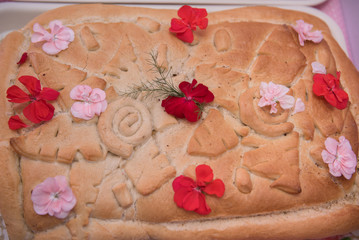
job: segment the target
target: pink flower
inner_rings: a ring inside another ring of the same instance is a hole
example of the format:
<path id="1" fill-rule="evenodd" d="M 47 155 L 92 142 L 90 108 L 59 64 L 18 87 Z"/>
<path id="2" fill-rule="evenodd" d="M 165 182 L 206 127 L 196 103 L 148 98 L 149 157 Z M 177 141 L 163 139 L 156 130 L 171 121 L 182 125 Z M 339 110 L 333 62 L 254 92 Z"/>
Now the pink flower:
<path id="1" fill-rule="evenodd" d="M 342 174 L 346 179 L 350 179 L 352 175 L 356 172 L 357 159 L 355 154 L 352 150 L 351 146 L 348 140 L 343 136 L 339 137 L 339 142 L 332 138 L 328 137 L 325 142 L 326 150 L 323 150 L 321 154 L 324 162 L 328 164 L 330 173 L 336 177 L 340 177 Z"/>
<path id="2" fill-rule="evenodd" d="M 79 100 L 82 102 L 76 102 L 72 105 L 71 110 L 72 116 L 83 119 L 88 120 L 92 119 L 95 115 L 99 115 L 107 109 L 106 93 L 104 91 L 98 88 L 93 89 L 87 85 L 78 85 L 72 89 L 70 93 L 70 97 L 74 100 Z"/>
<path id="3" fill-rule="evenodd" d="M 36 23 L 33 26 L 33 30 L 34 32 L 31 37 L 31 40 L 33 43 L 45 41 L 46 42 L 42 45 L 42 49 L 47 53 L 53 55 L 58 53 L 63 50 L 67 49 L 70 42 L 74 41 L 74 34 L 73 30 L 69 28 L 62 25 L 61 21 L 55 20 L 49 23 L 49 27 L 52 33 L 50 33 L 43 28 L 40 24 Z"/>
<path id="4" fill-rule="evenodd" d="M 320 74 L 326 74 L 326 70 L 325 66 L 318 62 L 312 62 L 311 67 L 312 65 L 312 70 L 313 74 L 319 73 Z"/>
<path id="5" fill-rule="evenodd" d="M 296 26 L 293 26 L 294 29 L 298 34 L 299 41 L 301 46 L 304 46 L 304 41 L 306 40 L 310 40 L 316 43 L 319 43 L 323 38 L 321 31 L 318 31 L 310 32 L 313 27 L 313 25 L 306 23 L 302 20 L 298 20 L 297 22 L 296 20 Z"/>
<path id="6" fill-rule="evenodd" d="M 305 109 L 305 105 L 301 99 L 302 98 L 297 98 L 295 105 L 294 110 L 292 113 L 292 115 L 296 114 L 297 113 L 303 112 Z"/>
<path id="7" fill-rule="evenodd" d="M 54 178 L 50 177 L 38 185 L 34 188 L 31 194 L 31 198 L 35 212 L 40 215 L 44 215 L 49 214 L 50 216 L 54 216 L 61 219 L 66 218 L 76 203 L 76 199 L 70 187 L 68 186 L 67 181 L 65 176 L 57 176 Z"/>
<path id="8" fill-rule="evenodd" d="M 294 105 L 294 97 L 289 95 L 286 95 L 290 89 L 280 84 L 275 84 L 271 82 L 267 83 L 263 82 L 261 82 L 260 88 L 260 92 L 261 98 L 257 106 L 262 107 L 270 105 L 271 107 L 270 113 L 276 113 L 277 111 L 276 106 L 278 102 L 283 109 L 288 109 L 293 107 Z"/>

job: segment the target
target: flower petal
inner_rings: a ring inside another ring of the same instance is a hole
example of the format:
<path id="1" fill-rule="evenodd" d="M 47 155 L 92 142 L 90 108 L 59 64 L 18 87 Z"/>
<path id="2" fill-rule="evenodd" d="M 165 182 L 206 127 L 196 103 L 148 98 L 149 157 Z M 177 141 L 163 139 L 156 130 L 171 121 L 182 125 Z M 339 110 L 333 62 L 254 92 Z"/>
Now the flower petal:
<path id="1" fill-rule="evenodd" d="M 199 120 L 201 116 L 202 113 L 200 108 L 198 107 L 194 101 L 186 101 L 183 105 L 183 113 L 186 119 L 191 122 L 195 122 Z"/>
<path id="2" fill-rule="evenodd" d="M 50 55 L 54 55 L 60 52 L 62 50 L 58 48 L 57 47 L 55 43 L 55 41 L 51 40 L 49 40 L 49 41 L 43 44 L 42 47 L 43 51 Z"/>
<path id="3" fill-rule="evenodd" d="M 225 187 L 225 186 L 222 180 L 218 179 L 215 179 L 215 180 L 207 185 L 203 190 L 206 193 L 212 195 L 216 195 L 218 197 L 222 197 L 224 195 Z"/>
<path id="4" fill-rule="evenodd" d="M 281 108 L 285 109 L 289 109 L 293 107 L 295 103 L 295 100 L 293 96 L 287 95 L 285 95 L 278 99 L 278 100 L 281 107 Z"/>
<path id="5" fill-rule="evenodd" d="M 71 110 L 71 112 L 74 117 L 80 118 L 85 120 L 89 120 L 93 118 L 95 116 L 95 112 L 94 112 L 90 103 L 84 102 L 76 102 L 72 105 Z"/>
<path id="6" fill-rule="evenodd" d="M 175 190 L 174 199 L 174 200 L 178 207 L 179 207 L 183 208 L 183 204 L 185 197 L 193 191 L 192 189 L 188 188 L 179 188 L 176 192 Z"/>
<path id="7" fill-rule="evenodd" d="M 35 97 L 39 94 L 41 90 L 41 86 L 40 81 L 36 78 L 32 76 L 28 76 L 27 75 L 19 77 L 19 81 L 25 86 L 31 95 Z"/>
<path id="8" fill-rule="evenodd" d="M 183 208 L 188 211 L 193 211 L 199 208 L 200 200 L 200 195 L 203 194 L 195 190 L 189 191 L 183 199 Z"/>
<path id="9" fill-rule="evenodd" d="M 177 38 L 185 42 L 192 43 L 194 39 L 193 33 L 191 29 L 187 29 L 182 33 L 176 33 Z"/>
<path id="10" fill-rule="evenodd" d="M 90 94 L 90 96 L 89 97 L 91 101 L 96 103 L 97 102 L 101 102 L 105 100 L 106 98 L 106 94 L 103 90 L 98 88 L 94 88 Z"/>
<path id="11" fill-rule="evenodd" d="M 89 97 L 92 90 L 92 88 L 90 86 L 86 85 L 77 85 L 72 89 L 70 93 L 70 97 L 74 100 L 80 100 L 85 101 Z"/>
<path id="12" fill-rule="evenodd" d="M 183 19 L 191 19 L 192 17 L 192 15 L 193 11 L 191 6 L 185 5 L 183 6 L 179 9 L 177 14 L 178 14 L 179 17 Z"/>
<path id="13" fill-rule="evenodd" d="M 180 19 L 173 18 L 171 21 L 171 27 L 169 29 L 170 32 L 177 33 L 183 33 L 190 28 Z"/>
<path id="14" fill-rule="evenodd" d="M 59 92 L 55 90 L 50 88 L 44 87 L 41 91 L 38 97 L 38 99 L 44 99 L 42 100 L 52 101 L 57 99 L 60 93 Z"/>
<path id="15" fill-rule="evenodd" d="M 54 114 L 54 107 L 50 104 L 46 103 L 44 100 L 41 100 L 30 103 L 23 111 L 23 113 L 26 118 L 35 123 L 39 123 L 43 121 L 47 121 L 51 120 Z"/>
<path id="16" fill-rule="evenodd" d="M 202 186 L 206 185 L 203 183 L 208 183 L 212 181 L 213 179 L 213 171 L 210 166 L 203 164 L 197 166 L 195 172 L 196 170 L 196 176 L 197 184 L 201 186 Z"/>
<path id="17" fill-rule="evenodd" d="M 13 116 L 11 116 L 8 122 L 9 128 L 13 130 L 17 130 L 17 129 L 29 127 L 20 119 L 21 118 L 17 115 Z"/>
<path id="18" fill-rule="evenodd" d="M 24 92 L 21 88 L 15 85 L 13 85 L 7 89 L 7 98 L 9 98 L 8 102 L 21 103 L 28 102 L 31 100 L 28 94 Z"/>
<path id="19" fill-rule="evenodd" d="M 211 213 L 211 209 L 210 208 L 207 204 L 205 199 L 205 195 L 204 194 L 200 194 L 199 197 L 199 206 L 197 210 L 194 211 L 197 213 L 203 215 L 209 215 L 207 214 Z"/>
<path id="20" fill-rule="evenodd" d="M 161 106 L 165 108 L 165 110 L 167 113 L 179 118 L 184 118 L 184 105 L 185 101 L 186 101 L 184 97 L 176 97 L 170 96 L 168 97 L 162 101 Z"/>
<path id="21" fill-rule="evenodd" d="M 26 62 L 27 58 L 27 52 L 24 52 L 21 57 L 19 61 L 18 60 L 17 64 L 20 65 Z"/>

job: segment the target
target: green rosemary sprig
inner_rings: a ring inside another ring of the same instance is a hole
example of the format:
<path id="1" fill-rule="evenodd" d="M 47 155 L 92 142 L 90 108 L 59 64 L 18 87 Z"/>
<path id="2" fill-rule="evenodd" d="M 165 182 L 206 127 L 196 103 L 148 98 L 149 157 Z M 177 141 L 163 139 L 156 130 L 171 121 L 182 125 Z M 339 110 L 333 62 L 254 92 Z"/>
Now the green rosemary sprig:
<path id="1" fill-rule="evenodd" d="M 130 89 L 120 94 L 128 97 L 137 98 L 142 92 L 145 99 L 151 96 L 165 98 L 169 96 L 180 97 L 184 97 L 184 95 L 179 88 L 175 86 L 171 78 L 171 68 L 168 70 L 157 62 L 158 53 L 151 51 L 150 55 L 151 58 L 146 61 L 152 66 L 151 70 L 158 75 L 152 81 L 144 82 L 141 81 L 141 83 L 133 85 Z"/>

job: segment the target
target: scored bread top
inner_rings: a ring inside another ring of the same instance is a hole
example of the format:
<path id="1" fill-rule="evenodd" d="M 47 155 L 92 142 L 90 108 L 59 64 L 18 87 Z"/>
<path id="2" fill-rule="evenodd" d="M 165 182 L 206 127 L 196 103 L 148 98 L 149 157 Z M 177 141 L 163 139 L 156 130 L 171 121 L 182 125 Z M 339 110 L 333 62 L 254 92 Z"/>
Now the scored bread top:
<path id="1" fill-rule="evenodd" d="M 184 239 L 196 234 L 202 238 L 287 239 L 314 238 L 344 233 L 359 228 L 359 205 L 357 172 L 349 179 L 332 177 L 321 156 L 326 138 L 344 136 L 349 140 L 354 153 L 358 154 L 358 110 L 359 74 L 331 35 L 327 26 L 320 20 L 308 14 L 269 7 L 252 7 L 209 13 L 209 24 L 206 30 L 195 31 L 193 44 L 184 43 L 168 31 L 171 19 L 177 17 L 176 10 L 160 10 L 95 4 L 67 6 L 44 13 L 33 20 L 22 29 L 9 34 L 0 45 L 0 85 L 1 107 L 4 111 L 0 118 L 1 143 L 0 210 L 7 224 L 9 233 L 14 238 L 29 238 L 48 239 L 54 236 L 83 239 L 88 237 L 96 239 L 137 238 Z M 132 98 L 120 96 L 123 91 L 142 82 L 153 81 L 155 76 L 148 61 L 152 51 L 157 52 L 157 61 L 169 70 L 175 85 L 194 79 L 206 85 L 214 93 L 214 101 L 205 106 L 201 119 L 195 123 L 173 117 L 163 110 L 160 98 Z M 39 79 L 43 87 L 52 88 L 60 92 L 59 99 L 51 103 L 56 107 L 52 121 L 19 131 L 10 131 L 7 122 L 10 116 L 18 112 L 17 106 L 6 101 L 6 91 L 12 84 L 21 85 L 17 79 L 24 75 L 32 75 Z M 214 179 L 221 179 L 226 187 L 223 197 L 205 195 L 212 212 L 205 216 L 179 208 L 173 200 L 172 182 L 175 177 L 183 175 L 196 179 L 195 168 L 202 163 L 213 168 Z M 58 175 L 66 176 L 78 202 L 67 219 L 61 219 L 35 214 L 30 192 L 45 179 Z M 349 94 L 349 106 L 342 111 L 332 107 L 323 99 L 312 94 L 313 76 L 311 65 L 316 60 L 326 67 L 328 73 L 335 75 L 339 70 L 342 88 Z M 87 121 L 73 117 L 69 111 L 74 101 L 70 97 L 70 91 L 80 83 L 105 90 L 108 107 L 100 116 Z M 36 23 L 46 27 L 53 20 L 59 20 L 75 32 L 75 38 L 68 48 L 55 55 L 47 55 L 38 43 L 31 43 L 32 26 Z M 293 109 L 278 109 L 277 113 L 271 114 L 268 107 L 260 108 L 258 104 L 260 97 L 260 82 L 271 82 L 289 87 L 289 94 L 304 101 L 305 111 L 293 115 Z M 322 31 L 324 40 L 319 43 L 306 41 L 304 46 L 300 46 L 297 34 L 292 27 L 299 18 L 314 25 L 313 29 Z M 23 52 L 28 52 L 28 60 L 19 67 L 16 63 Z"/>

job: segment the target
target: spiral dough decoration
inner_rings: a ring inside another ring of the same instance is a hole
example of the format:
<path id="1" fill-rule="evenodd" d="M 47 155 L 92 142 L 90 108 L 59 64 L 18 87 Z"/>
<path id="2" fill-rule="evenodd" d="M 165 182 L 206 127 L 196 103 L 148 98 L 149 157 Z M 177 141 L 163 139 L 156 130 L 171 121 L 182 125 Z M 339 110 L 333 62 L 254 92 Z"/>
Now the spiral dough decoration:
<path id="1" fill-rule="evenodd" d="M 150 137 L 152 132 L 152 128 L 150 112 L 148 110 L 141 102 L 130 98 L 120 98 L 110 104 L 104 113 L 102 113 L 98 123 L 98 128 L 101 139 L 107 147 L 109 151 L 124 158 L 128 158 L 133 152 L 133 147 L 140 144 Z"/>

